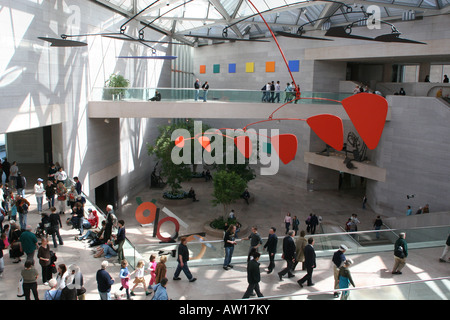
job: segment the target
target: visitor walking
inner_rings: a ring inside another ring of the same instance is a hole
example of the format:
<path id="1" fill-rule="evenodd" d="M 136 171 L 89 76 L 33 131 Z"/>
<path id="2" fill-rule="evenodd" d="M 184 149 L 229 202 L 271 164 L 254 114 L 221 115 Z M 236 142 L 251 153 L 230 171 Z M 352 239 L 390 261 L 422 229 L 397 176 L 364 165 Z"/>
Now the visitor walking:
<path id="1" fill-rule="evenodd" d="M 182 270 L 188 279 L 190 281 L 188 282 L 193 282 L 197 280 L 191 273 L 188 266 L 189 257 L 189 253 L 188 249 L 186 245 L 187 243 L 187 238 L 183 236 L 180 240 L 180 243 L 178 247 L 177 258 L 178 264 L 173 277 L 173 280 L 181 280 L 181 278 L 178 278 Z"/>
<path id="2" fill-rule="evenodd" d="M 119 275 L 121 282 L 121 286 L 119 290 L 121 290 L 125 289 L 126 291 L 126 295 L 128 300 L 132 300 L 129 290 L 129 285 L 130 273 L 128 267 L 128 261 L 125 259 L 121 261 L 121 268 L 119 274 Z"/>
<path id="3" fill-rule="evenodd" d="M 283 281 L 282 277 L 287 273 L 289 278 L 294 277 L 292 273 L 292 268 L 295 261 L 295 253 L 296 251 L 294 239 L 294 232 L 295 231 L 291 230 L 288 232 L 288 236 L 284 237 L 283 242 L 283 253 L 282 257 L 286 262 L 287 263 L 286 268 L 279 272 L 278 274 L 280 281 Z"/>
<path id="4" fill-rule="evenodd" d="M 294 216 L 292 219 L 292 228 L 294 231 L 296 236 L 298 234 L 299 226 L 300 222 L 298 218 L 296 217 L 298 216 Z"/>
<path id="5" fill-rule="evenodd" d="M 275 102 L 275 98 L 276 99 L 278 104 L 280 101 L 280 96 L 281 90 L 280 81 L 277 81 L 275 85 L 275 97 L 273 101 L 271 102 Z"/>
<path id="6" fill-rule="evenodd" d="M 101 265 L 101 269 L 98 270 L 96 274 L 97 287 L 100 297 L 101 300 L 111 300 L 111 295 L 110 293 L 112 284 L 114 283 L 114 278 L 105 270 L 108 266 L 108 261 L 104 260 Z"/>
<path id="7" fill-rule="evenodd" d="M 145 275 L 145 261 L 143 260 L 139 260 L 134 271 L 130 274 L 130 276 L 134 274 L 135 274 L 135 278 L 133 281 L 134 285 L 132 289 L 131 290 L 131 296 L 135 296 L 134 289 L 140 284 L 142 284 L 147 295 L 149 294 L 147 290 L 147 287 L 144 275 Z"/>
<path id="8" fill-rule="evenodd" d="M 405 239 L 406 235 L 404 232 L 399 234 L 399 238 L 396 241 L 394 245 L 394 266 L 392 270 L 392 274 L 402 274 L 402 272 L 401 271 L 406 264 L 406 259 L 408 255 L 408 252 L 407 243 Z"/>
<path id="9" fill-rule="evenodd" d="M 269 235 L 266 243 L 263 248 L 263 249 L 267 249 L 267 251 L 269 255 L 269 265 L 267 269 L 267 274 L 271 273 L 275 267 L 275 262 L 274 262 L 277 249 L 278 238 L 275 232 L 276 232 L 276 228 L 275 227 L 271 227 L 269 231 Z"/>
<path id="10" fill-rule="evenodd" d="M 285 217 L 284 220 L 286 230 L 285 234 L 288 234 L 292 220 L 291 214 L 288 212 Z"/>
<path id="11" fill-rule="evenodd" d="M 380 215 L 378 215 L 375 220 L 373 226 L 375 230 L 380 230 L 383 224 L 383 222 Z M 376 238 L 377 240 L 380 239 L 380 232 L 376 232 Z"/>
<path id="12" fill-rule="evenodd" d="M 252 294 L 254 290 L 258 296 L 259 297 L 263 297 L 263 294 L 261 293 L 259 284 L 260 280 L 260 262 L 259 264 L 260 253 L 256 251 L 252 253 L 252 259 L 249 260 L 247 266 L 247 277 L 248 285 L 247 289 L 242 298 L 243 299 L 249 298 L 251 294 Z"/>
<path id="13" fill-rule="evenodd" d="M 307 272 L 305 276 L 296 282 L 301 286 L 299 287 L 303 287 L 303 283 L 307 281 L 307 286 L 313 286 L 314 284 L 312 280 L 313 269 L 316 268 L 316 256 L 315 251 L 313 246 L 314 244 L 314 238 L 310 237 L 309 239 L 308 237 L 308 245 L 306 246 L 304 251 L 305 255 L 305 267 Z"/>
<path id="14" fill-rule="evenodd" d="M 354 287 L 355 287 L 349 268 L 353 263 L 354 262 L 350 259 L 349 259 L 345 261 L 343 266 L 339 269 L 339 289 L 344 289 L 349 288 L 350 284 Z M 342 297 L 341 295 L 341 300 L 347 300 L 349 296 L 350 292 L 349 290 L 343 290 L 345 291 L 341 291 Z"/>
<path id="15" fill-rule="evenodd" d="M 63 240 L 60 234 L 60 228 L 62 228 L 62 223 L 60 217 L 61 216 L 57 213 L 57 209 L 54 207 L 51 208 L 51 213 L 49 217 L 50 224 L 50 228 L 48 230 L 48 235 L 52 235 L 53 244 L 54 248 L 57 248 L 59 241 L 59 245 L 64 245 Z"/>
<path id="16" fill-rule="evenodd" d="M 302 270 L 305 270 L 304 261 L 305 261 L 304 250 L 308 242 L 307 241 L 305 237 L 306 233 L 303 229 L 302 231 L 301 229 L 300 234 L 295 243 L 296 247 L 296 258 L 293 267 L 294 271 L 296 267 L 299 262 L 302 262 Z"/>
<path id="17" fill-rule="evenodd" d="M 443 252 L 439 260 L 441 262 L 446 262 L 445 257 L 446 259 L 446 256 L 450 249 L 450 234 L 449 234 L 447 239 L 446 242 Z"/>
<path id="18" fill-rule="evenodd" d="M 167 257 L 166 255 L 162 255 L 160 258 L 160 262 L 157 263 L 155 273 L 155 284 L 156 284 L 160 283 L 163 278 L 166 278 L 167 271 L 167 267 L 165 263 L 167 262 Z M 155 290 L 155 289 L 153 286 L 153 290 Z"/>
<path id="19" fill-rule="evenodd" d="M 155 286 L 154 291 L 154 295 L 152 299 L 153 300 L 169 300 L 167 292 L 167 287 L 168 279 L 166 278 L 164 278 Z"/>
<path id="20" fill-rule="evenodd" d="M 150 279 L 149 284 L 147 289 L 148 295 L 149 293 L 150 295 L 149 290 L 153 290 L 153 285 L 157 283 L 155 282 L 156 278 L 156 270 L 157 264 L 156 259 L 156 255 L 152 254 L 151 254 L 149 258 L 149 265 L 147 269 L 147 270 L 150 274 Z"/>
<path id="21" fill-rule="evenodd" d="M 29 224 L 26 227 L 22 232 L 19 239 L 21 244 L 22 252 L 26 253 L 27 257 L 26 258 L 27 261 L 33 261 L 34 263 L 34 258 L 35 252 L 38 248 L 38 241 L 36 235 L 32 232 L 32 228 Z"/>
<path id="22" fill-rule="evenodd" d="M 346 260 L 345 253 L 348 248 L 345 245 L 341 244 L 339 248 L 336 252 L 334 252 L 332 259 L 333 264 L 334 280 L 334 289 L 338 289 L 339 287 L 339 271 L 340 269 L 344 264 Z M 334 296 L 335 298 L 339 297 L 340 293 L 338 291 L 334 291 Z"/>
<path id="23" fill-rule="evenodd" d="M 309 225 L 310 223 L 310 232 L 311 234 L 315 234 L 316 230 L 316 228 L 319 223 L 318 217 L 314 214 L 311 217 Z"/>

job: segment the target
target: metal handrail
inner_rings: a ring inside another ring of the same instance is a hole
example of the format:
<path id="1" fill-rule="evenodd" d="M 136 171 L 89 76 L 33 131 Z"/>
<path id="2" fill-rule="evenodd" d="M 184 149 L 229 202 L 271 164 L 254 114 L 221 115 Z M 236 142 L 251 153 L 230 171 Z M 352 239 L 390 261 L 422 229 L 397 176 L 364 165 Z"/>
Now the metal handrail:
<path id="1" fill-rule="evenodd" d="M 403 229 L 381 229 L 379 230 L 365 230 L 361 231 L 339 232 L 334 233 L 318 234 L 308 235 L 308 237 L 315 237 L 336 236 L 342 235 L 359 234 L 373 233 L 382 232 L 391 232 L 405 230 Z M 174 242 L 175 243 L 160 243 L 138 244 L 134 247 L 144 246 L 148 247 L 149 246 L 173 245 L 179 244 Z M 409 230 L 436 228 L 450 227 L 450 225 L 441 225 L 437 226 L 419 227 L 411 228 Z M 223 240 L 201 240 L 203 241 L 198 241 L 198 243 L 223 243 Z M 279 241 L 287 236 L 278 236 Z M 237 242 L 244 241 L 249 241 L 242 239 L 236 239 Z M 267 240 L 269 237 L 261 237 L 262 240 Z M 298 237 L 293 237 L 296 238 Z"/>
<path id="2" fill-rule="evenodd" d="M 359 290 L 372 289 L 376 289 L 384 287 L 390 287 L 402 285 L 413 284 L 428 282 L 433 281 L 450 280 L 450 275 L 445 277 L 440 277 L 429 279 L 425 279 L 405 281 L 389 284 L 383 284 L 367 286 L 357 287 L 352 288 L 336 289 L 324 291 L 319 291 L 300 293 L 281 295 L 270 296 L 250 298 L 244 300 L 264 300 L 279 299 L 284 298 L 301 296 L 308 295 L 308 296 L 312 295 L 329 294 L 333 294 L 336 292 L 348 291 Z"/>

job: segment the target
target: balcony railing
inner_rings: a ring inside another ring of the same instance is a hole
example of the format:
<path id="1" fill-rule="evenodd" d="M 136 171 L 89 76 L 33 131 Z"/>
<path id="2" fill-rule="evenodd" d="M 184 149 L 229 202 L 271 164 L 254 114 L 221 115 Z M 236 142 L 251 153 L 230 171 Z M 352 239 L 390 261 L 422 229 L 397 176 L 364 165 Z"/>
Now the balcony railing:
<path id="1" fill-rule="evenodd" d="M 400 282 L 393 284 L 380 284 L 371 286 L 357 287 L 352 287 L 344 289 L 336 289 L 328 291 L 319 291 L 272 296 L 268 296 L 259 298 L 251 298 L 246 300 L 305 300 L 314 297 L 317 299 L 332 299 L 334 292 L 348 292 L 350 299 L 355 300 L 450 300 L 450 277 L 440 277 L 438 278 Z"/>
<path id="2" fill-rule="evenodd" d="M 147 101 L 154 97 L 157 90 L 161 95 L 161 101 L 168 102 L 195 102 L 196 90 L 188 88 L 111 88 L 105 87 L 103 88 L 94 88 L 91 95 L 91 101 Z M 263 91 L 257 90 L 214 89 L 210 89 L 207 93 L 207 101 L 222 102 L 259 103 L 263 102 Z M 317 104 L 336 104 L 352 94 L 344 93 L 310 92 L 301 91 L 301 99 L 297 103 Z M 296 94 L 282 91 L 280 93 L 280 102 L 274 93 L 275 102 L 281 104 L 285 102 L 292 101 Z M 203 101 L 205 93 L 201 88 L 198 92 L 198 101 Z M 270 91 L 267 96 L 272 97 Z"/>
<path id="3" fill-rule="evenodd" d="M 409 229 L 388 229 L 352 232 L 347 232 L 323 234 L 307 235 L 306 238 L 313 237 L 315 241 L 314 245 L 317 257 L 331 257 L 341 244 L 345 244 L 348 247 L 347 254 L 375 253 L 393 251 L 394 244 L 397 239 L 400 232 L 406 232 L 407 236 L 409 249 L 419 248 L 436 247 L 443 246 L 448 235 L 450 226 L 443 226 L 425 227 Z M 223 240 L 217 240 L 207 241 L 198 236 L 192 241 L 187 244 L 191 252 L 190 265 L 196 266 L 209 265 L 223 265 L 224 254 Z M 125 255 L 132 260 L 143 259 L 147 261 L 151 254 L 158 256 L 166 253 L 168 259 L 166 265 L 169 267 L 176 267 L 177 263 L 176 258 L 176 251 L 179 243 L 152 243 L 150 244 L 136 244 L 127 250 Z M 233 263 L 243 263 L 247 261 L 250 244 L 248 240 L 237 239 L 237 244 L 234 249 L 233 258 Z M 279 236 L 278 239 L 277 253 L 275 257 L 276 260 L 281 260 L 283 237 Z M 263 251 L 261 246 L 261 256 L 260 261 L 268 261 L 268 257 L 267 253 Z M 263 238 L 263 246 L 266 242 L 268 238 Z M 246 237 L 247 234 L 238 236 Z"/>

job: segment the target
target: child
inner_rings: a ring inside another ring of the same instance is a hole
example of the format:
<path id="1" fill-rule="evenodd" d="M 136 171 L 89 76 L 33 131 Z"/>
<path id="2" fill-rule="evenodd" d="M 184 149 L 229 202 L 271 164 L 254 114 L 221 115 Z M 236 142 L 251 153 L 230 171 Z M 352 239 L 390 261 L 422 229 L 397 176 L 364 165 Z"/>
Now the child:
<path id="1" fill-rule="evenodd" d="M 167 256 L 163 255 L 162 257 L 161 255 L 160 261 L 157 265 L 155 271 L 155 284 L 161 283 L 160 282 L 161 280 L 166 277 L 166 274 L 167 268 L 165 264 L 165 263 L 167 260 Z"/>
<path id="2" fill-rule="evenodd" d="M 8 224 L 4 226 L 3 232 L 1 238 L 4 244 L 6 250 L 7 249 L 9 248 L 9 244 L 7 236 L 9 233 L 10 226 Z"/>
<path id="3" fill-rule="evenodd" d="M 124 288 L 126 289 L 126 293 L 127 297 L 128 300 L 132 300 L 131 299 L 129 291 L 129 282 L 130 274 L 128 268 L 128 264 L 127 260 L 123 259 L 121 263 L 121 267 L 119 276 L 121 280 L 121 286 L 120 290 L 122 290 Z"/>
<path id="4" fill-rule="evenodd" d="M 353 262 L 350 258 L 344 262 L 344 266 L 340 268 L 339 273 L 339 287 L 340 289 L 344 289 L 349 288 L 350 284 L 354 287 L 355 287 L 349 268 L 350 266 Z M 345 290 L 346 291 L 342 291 L 341 301 L 342 300 L 347 300 L 349 296 L 349 291 Z"/>
<path id="5" fill-rule="evenodd" d="M 131 291 L 131 295 L 135 297 L 134 290 L 141 282 L 143 284 L 144 288 L 146 291 L 146 295 L 150 294 L 149 293 L 147 290 L 147 288 L 144 276 L 145 268 L 144 270 L 145 264 L 144 260 L 140 260 L 136 266 L 136 269 L 130 274 L 135 274 L 135 278 L 133 282 L 135 284 L 134 285 Z"/>
<path id="6" fill-rule="evenodd" d="M 156 261 L 156 256 L 152 254 L 149 259 L 149 264 L 148 271 L 150 272 L 151 278 L 149 283 L 148 290 L 153 290 L 152 286 L 155 282 L 156 276 L 156 272 L 155 274 L 157 264 Z"/>

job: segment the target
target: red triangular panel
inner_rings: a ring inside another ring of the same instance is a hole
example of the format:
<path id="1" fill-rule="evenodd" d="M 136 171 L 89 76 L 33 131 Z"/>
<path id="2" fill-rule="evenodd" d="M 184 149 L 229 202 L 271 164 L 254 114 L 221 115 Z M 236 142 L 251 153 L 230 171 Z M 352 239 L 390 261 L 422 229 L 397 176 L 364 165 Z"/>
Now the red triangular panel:
<path id="1" fill-rule="evenodd" d="M 283 134 L 271 137 L 271 143 L 278 155 L 281 160 L 284 164 L 287 164 L 294 159 L 297 151 L 298 144 L 297 137 L 293 134 Z"/>
<path id="2" fill-rule="evenodd" d="M 198 138 L 198 140 L 199 142 L 206 151 L 211 152 L 211 148 L 210 141 L 209 137 L 203 136 L 202 136 Z"/>
<path id="3" fill-rule="evenodd" d="M 248 159 L 251 156 L 252 152 L 252 144 L 249 137 L 247 136 L 238 136 L 234 138 L 234 142 L 238 149 L 244 156 L 244 157 Z"/>
<path id="4" fill-rule="evenodd" d="M 184 141 L 184 137 L 182 136 L 180 136 L 176 138 L 175 141 L 175 145 L 178 147 L 183 148 L 185 143 Z"/>
<path id="5" fill-rule="evenodd" d="M 343 127 L 342 120 L 338 117 L 334 115 L 328 114 L 318 114 L 320 115 L 313 116 L 307 119 L 306 121 L 311 128 L 317 135 L 324 142 L 332 147 L 336 150 L 342 150 L 343 146 Z"/>
<path id="6" fill-rule="evenodd" d="M 366 93 L 358 93 L 347 98 L 342 101 L 343 106 L 350 118 L 361 138 L 365 143 L 369 149 L 375 149 L 377 146 L 384 128 L 385 123 L 388 110 L 388 104 L 386 99 L 376 94 Z"/>

